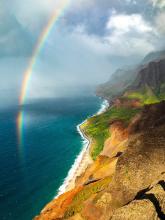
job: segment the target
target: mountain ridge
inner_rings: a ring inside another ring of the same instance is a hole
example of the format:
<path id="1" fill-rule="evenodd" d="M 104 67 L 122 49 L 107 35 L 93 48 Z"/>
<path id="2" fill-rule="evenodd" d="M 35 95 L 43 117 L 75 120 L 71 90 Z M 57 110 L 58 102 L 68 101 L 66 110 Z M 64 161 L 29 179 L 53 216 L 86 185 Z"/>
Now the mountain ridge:
<path id="1" fill-rule="evenodd" d="M 96 90 L 97 95 L 107 99 L 113 99 L 117 97 L 117 96 L 121 96 L 125 91 L 130 90 L 130 88 L 133 88 L 133 84 L 137 83 L 138 79 L 139 76 L 140 78 L 139 80 L 143 81 L 143 76 L 141 75 L 147 71 L 147 69 L 149 74 L 150 69 L 153 72 L 156 68 L 159 69 L 159 65 L 156 64 L 164 65 L 165 59 L 165 50 L 157 52 L 156 52 L 151 53 L 145 57 L 139 65 L 125 69 L 120 69 L 115 72 L 110 78 L 108 82 L 103 84 L 99 86 Z M 151 74 L 150 76 L 148 75 L 148 80 L 149 78 L 150 77 L 152 78 Z M 165 81 L 163 77 L 163 82 Z M 150 59 L 153 58 L 155 59 Z M 162 71 L 163 73 L 163 68 Z"/>

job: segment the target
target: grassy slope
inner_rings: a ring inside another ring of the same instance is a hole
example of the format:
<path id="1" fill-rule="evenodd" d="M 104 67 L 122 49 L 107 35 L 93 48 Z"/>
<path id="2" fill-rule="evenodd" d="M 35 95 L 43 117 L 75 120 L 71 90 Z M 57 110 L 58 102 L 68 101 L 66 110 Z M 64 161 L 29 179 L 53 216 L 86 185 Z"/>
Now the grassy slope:
<path id="1" fill-rule="evenodd" d="M 143 89 L 142 90 L 129 92 L 126 96 L 127 98 L 132 99 L 139 99 L 141 101 L 142 105 L 152 104 L 157 103 L 165 99 L 165 84 L 162 84 L 159 91 L 153 91 L 152 88 L 151 88 L 147 86 Z"/>
<path id="2" fill-rule="evenodd" d="M 108 185 L 111 180 L 110 176 L 100 180 L 94 183 L 89 184 L 89 185 L 84 186 L 84 188 L 77 194 L 76 195 L 73 200 L 71 205 L 69 207 L 65 213 L 65 218 L 71 217 L 72 216 L 77 213 L 78 213 L 82 210 L 83 204 L 84 200 L 85 201 L 92 196 L 92 195 L 97 193 L 105 189 Z"/>
<path id="3" fill-rule="evenodd" d="M 84 124 L 83 129 L 86 134 L 86 135 L 90 137 L 94 143 L 91 150 L 91 155 L 94 161 L 103 149 L 105 140 L 109 137 L 110 137 L 109 126 L 110 128 L 110 122 L 116 119 L 123 120 L 127 125 L 131 119 L 139 110 L 140 109 L 126 108 L 122 107 L 118 108 L 117 107 L 113 107 L 111 108 L 110 108 L 104 113 L 100 115 L 97 115 L 87 120 L 88 121 Z"/>
<path id="4" fill-rule="evenodd" d="M 91 156 L 94 161 L 103 149 L 105 141 L 111 135 L 109 131 L 110 123 L 113 120 L 117 119 L 122 120 L 127 124 L 128 124 L 133 117 L 139 112 L 139 109 L 132 108 L 126 107 L 113 107 L 109 109 L 104 113 L 93 117 L 92 117 L 84 124 L 82 128 L 88 137 L 89 136 L 92 140 L 93 144 L 91 148 Z M 162 84 L 159 90 L 160 91 L 155 91 L 151 88 L 147 86 L 144 89 L 136 91 L 132 91 L 126 94 L 122 97 L 120 98 L 129 99 L 136 99 L 140 100 L 141 104 L 141 105 L 152 104 L 157 103 L 165 99 L 165 84 Z"/>

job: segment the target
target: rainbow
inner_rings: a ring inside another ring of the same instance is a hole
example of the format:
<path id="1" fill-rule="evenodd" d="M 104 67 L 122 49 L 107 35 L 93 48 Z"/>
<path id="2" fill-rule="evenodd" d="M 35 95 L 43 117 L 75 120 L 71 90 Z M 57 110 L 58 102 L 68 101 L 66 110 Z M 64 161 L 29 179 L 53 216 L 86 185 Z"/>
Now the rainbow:
<path id="1" fill-rule="evenodd" d="M 23 121 L 24 123 L 24 115 L 23 111 L 21 111 L 18 113 L 17 120 L 17 125 L 18 139 L 18 143 L 17 147 L 18 145 L 18 150 L 20 158 L 23 158 L 23 147 L 24 143 L 23 145 L 23 139 L 24 125 Z"/>
<path id="2" fill-rule="evenodd" d="M 59 0 L 60 2 L 58 6 L 54 11 L 46 26 L 43 30 L 41 34 L 33 51 L 32 56 L 30 60 L 29 64 L 24 74 L 24 77 L 22 85 L 21 94 L 19 100 L 20 105 L 22 105 L 25 101 L 26 96 L 30 80 L 32 75 L 33 69 L 34 66 L 37 60 L 38 56 L 44 45 L 44 44 L 48 37 L 50 33 L 50 32 L 55 24 L 59 19 L 64 12 L 65 10 L 68 6 L 71 0 Z"/>
<path id="3" fill-rule="evenodd" d="M 30 61 L 27 68 L 24 73 L 24 76 L 21 89 L 21 93 L 19 99 L 19 103 L 21 107 L 25 102 L 26 97 L 30 81 L 32 76 L 33 70 L 34 67 L 37 61 L 38 56 L 40 53 L 52 29 L 62 15 L 65 11 L 66 8 L 68 7 L 71 0 L 59 0 L 59 4 L 58 5 L 55 9 L 47 24 L 43 30 L 42 31 L 39 37 L 35 47 L 32 54 Z M 23 153 L 21 148 L 23 148 L 23 140 L 24 120 L 24 114 L 23 110 L 20 110 L 17 117 L 17 126 L 18 138 L 18 142 L 19 150 L 20 154 L 24 154 Z"/>

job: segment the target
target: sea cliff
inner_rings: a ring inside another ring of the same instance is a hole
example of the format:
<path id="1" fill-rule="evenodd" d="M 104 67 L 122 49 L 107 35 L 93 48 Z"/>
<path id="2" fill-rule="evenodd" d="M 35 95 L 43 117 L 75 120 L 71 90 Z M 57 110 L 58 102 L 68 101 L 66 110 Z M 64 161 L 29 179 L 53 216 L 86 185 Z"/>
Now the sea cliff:
<path id="1" fill-rule="evenodd" d="M 76 178 L 74 188 L 50 202 L 35 219 L 44 220 L 49 219 L 90 220 L 107 220 L 111 219 L 116 220 L 130 220 L 135 219 L 140 220 L 165 219 L 165 131 L 165 67 L 165 59 L 161 55 L 161 58 L 157 57 L 147 63 L 146 58 L 144 63 L 135 68 L 135 70 L 128 70 L 134 74 L 128 84 L 128 78 L 125 83 L 122 77 L 118 77 L 119 80 L 113 80 L 98 88 L 97 93 L 110 101 L 110 107 L 104 112 L 89 118 L 81 127 L 82 132 L 91 140 L 89 153 L 92 159 L 92 163 Z M 128 71 L 120 71 L 120 74 L 128 74 Z M 117 85 L 121 86 L 117 92 Z M 113 88 L 116 88 L 115 94 Z"/>

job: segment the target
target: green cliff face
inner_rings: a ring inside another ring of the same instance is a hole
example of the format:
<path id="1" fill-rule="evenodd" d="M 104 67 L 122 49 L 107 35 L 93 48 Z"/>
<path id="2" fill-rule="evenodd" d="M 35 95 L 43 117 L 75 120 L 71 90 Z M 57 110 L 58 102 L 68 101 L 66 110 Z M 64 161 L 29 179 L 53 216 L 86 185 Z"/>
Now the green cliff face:
<path id="1" fill-rule="evenodd" d="M 100 115 L 97 115 L 87 120 L 86 124 L 84 125 L 83 129 L 86 135 L 92 139 L 93 145 L 92 149 L 91 150 L 91 156 L 94 161 L 103 149 L 105 140 L 111 135 L 109 129 L 111 123 L 115 120 L 120 120 L 127 126 L 132 118 L 140 111 L 140 108 L 119 107 L 118 107 L 111 107 L 104 113 Z"/>
<path id="2" fill-rule="evenodd" d="M 128 98 L 136 98 L 141 100 L 143 104 L 155 103 L 165 99 L 165 76 L 164 72 L 165 68 L 165 51 L 161 51 L 156 53 L 152 53 L 145 57 L 141 64 L 133 68 L 133 67 L 121 70 L 119 70 L 113 74 L 108 82 L 102 85 L 97 88 L 97 94 L 109 100 L 115 99 L 116 97 L 120 97 L 124 95 L 125 92 L 129 94 Z"/>

